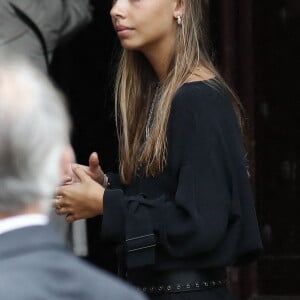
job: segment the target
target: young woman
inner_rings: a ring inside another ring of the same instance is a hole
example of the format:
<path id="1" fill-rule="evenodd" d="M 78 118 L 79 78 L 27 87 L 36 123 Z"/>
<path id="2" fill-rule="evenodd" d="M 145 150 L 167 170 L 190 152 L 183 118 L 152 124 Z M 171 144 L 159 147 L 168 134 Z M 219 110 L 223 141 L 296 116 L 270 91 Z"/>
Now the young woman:
<path id="1" fill-rule="evenodd" d="M 247 172 L 247 165 L 242 141 L 240 104 L 212 64 L 206 50 L 203 19 L 202 0 L 115 0 L 111 12 L 112 21 L 123 48 L 116 83 L 116 113 L 119 132 L 120 160 L 119 176 L 103 174 L 96 153 L 91 154 L 89 167 L 78 166 L 73 169 L 79 180 L 73 183 L 59 187 L 55 203 L 57 214 L 67 214 L 67 221 L 72 222 L 77 219 L 103 215 L 102 235 L 116 243 L 120 269 L 128 280 L 142 289 L 154 299 L 231 299 L 226 287 L 225 266 L 252 260 L 262 247 Z"/>

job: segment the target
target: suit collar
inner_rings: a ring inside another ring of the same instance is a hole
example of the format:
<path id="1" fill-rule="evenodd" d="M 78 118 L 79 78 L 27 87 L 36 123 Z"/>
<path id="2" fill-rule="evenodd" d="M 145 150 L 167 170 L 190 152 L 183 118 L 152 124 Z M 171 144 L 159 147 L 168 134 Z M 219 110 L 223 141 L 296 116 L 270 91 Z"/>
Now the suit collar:
<path id="1" fill-rule="evenodd" d="M 37 251 L 45 249 L 57 248 L 66 249 L 65 243 L 63 241 L 55 231 L 49 225 L 45 226 L 41 226 L 31 226 L 18 229 L 0 235 L 0 259 L 21 255 L 25 253 L 30 252 Z"/>
<path id="2" fill-rule="evenodd" d="M 49 218 L 46 215 L 42 214 L 19 214 L 21 215 L 16 215 L 2 219 L 0 221 L 0 235 L 9 231 L 15 230 L 20 228 L 39 225 L 45 225 L 49 222 Z"/>

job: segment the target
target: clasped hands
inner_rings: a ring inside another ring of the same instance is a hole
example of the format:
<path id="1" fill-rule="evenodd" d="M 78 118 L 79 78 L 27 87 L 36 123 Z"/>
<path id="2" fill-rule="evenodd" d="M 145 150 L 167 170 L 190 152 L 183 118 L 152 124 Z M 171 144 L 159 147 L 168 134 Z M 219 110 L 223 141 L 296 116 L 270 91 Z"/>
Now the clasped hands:
<path id="1" fill-rule="evenodd" d="M 105 189 L 103 186 L 104 182 L 104 174 L 100 166 L 97 153 L 93 152 L 89 158 L 89 166 L 87 166 L 76 164 L 72 164 L 70 174 L 64 178 L 62 184 L 57 188 L 55 198 L 53 201 L 53 205 L 57 215 L 66 215 L 66 221 L 70 223 L 80 219 L 91 218 L 103 214 L 103 197 Z"/>

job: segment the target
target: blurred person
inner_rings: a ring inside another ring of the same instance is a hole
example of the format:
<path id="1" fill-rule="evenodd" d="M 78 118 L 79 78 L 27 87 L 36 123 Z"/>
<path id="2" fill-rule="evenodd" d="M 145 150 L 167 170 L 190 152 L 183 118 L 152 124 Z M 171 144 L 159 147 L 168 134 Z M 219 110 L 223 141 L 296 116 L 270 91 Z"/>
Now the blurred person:
<path id="1" fill-rule="evenodd" d="M 91 19 L 91 8 L 89 0 L 0 0 L 0 54 L 3 52 L 12 52 L 29 59 L 41 70 L 45 72 L 50 72 L 50 68 L 54 51 L 59 45 L 68 40 L 87 24 Z M 64 220 L 51 212 L 50 221 L 56 228 L 69 244 L 73 246 L 74 253 L 81 256 L 86 256 L 88 251 L 86 243 L 85 222 L 75 222 L 72 227 L 65 224 Z"/>
<path id="2" fill-rule="evenodd" d="M 28 58 L 43 71 L 47 71 L 52 58 L 53 52 L 57 45 L 76 32 L 90 21 L 91 17 L 91 9 L 89 0 L 0 0 L 0 53 L 4 51 L 11 51 Z"/>
<path id="3" fill-rule="evenodd" d="M 68 172 L 69 165 L 73 160 L 73 152 L 69 142 L 70 120 L 62 96 L 53 86 L 43 73 L 35 69 L 28 63 L 20 59 L 6 57 L 0 59 L 0 267 L 0 300 L 12 299 L 33 300 L 44 299 L 85 300 L 114 299 L 141 300 L 145 298 L 125 283 L 87 264 L 68 251 L 59 235 L 48 224 L 48 215 L 52 202 L 53 193 L 62 176 Z"/>
<path id="4" fill-rule="evenodd" d="M 248 263 L 256 258 L 262 247 L 248 172 L 248 164 L 243 143 L 243 110 L 238 98 L 221 76 L 209 58 L 206 41 L 203 0 L 112 0 L 111 18 L 123 49 L 116 78 L 116 118 L 119 135 L 120 164 L 118 175 L 103 173 L 96 153 L 91 154 L 88 166 L 74 166 L 73 171 L 78 178 L 72 178 L 57 189 L 56 212 L 61 215 L 65 215 L 68 222 L 80 219 L 103 215 L 101 235 L 116 244 L 119 260 L 119 270 L 121 275 L 150 295 L 151 299 L 163 300 L 196 299 L 207 300 L 234 299 L 226 286 L 226 267 Z"/>

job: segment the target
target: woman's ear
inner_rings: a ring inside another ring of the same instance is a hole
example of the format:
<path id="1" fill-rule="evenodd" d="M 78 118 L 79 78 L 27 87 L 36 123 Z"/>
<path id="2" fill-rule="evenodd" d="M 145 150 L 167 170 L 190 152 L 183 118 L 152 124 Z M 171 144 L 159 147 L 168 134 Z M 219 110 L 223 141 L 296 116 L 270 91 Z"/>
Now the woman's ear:
<path id="1" fill-rule="evenodd" d="M 184 0 L 174 0 L 175 4 L 174 11 L 174 18 L 178 18 L 178 16 L 181 16 L 182 17 L 184 13 Z"/>

